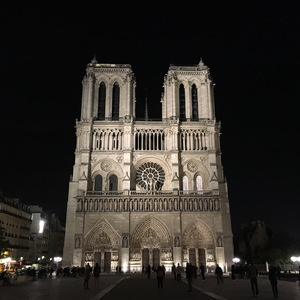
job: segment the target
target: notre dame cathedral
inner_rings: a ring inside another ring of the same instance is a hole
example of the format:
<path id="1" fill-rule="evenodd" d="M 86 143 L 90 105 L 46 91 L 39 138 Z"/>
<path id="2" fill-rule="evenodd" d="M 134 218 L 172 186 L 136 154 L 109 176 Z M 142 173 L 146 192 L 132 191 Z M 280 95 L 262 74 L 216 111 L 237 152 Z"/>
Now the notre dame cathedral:
<path id="1" fill-rule="evenodd" d="M 125 272 L 140 272 L 144 266 L 164 265 L 169 272 L 173 263 L 185 266 L 186 261 L 198 266 L 202 263 L 212 270 L 217 263 L 226 271 L 228 266 L 232 264 L 233 252 L 233 242 L 230 212 L 226 181 L 223 174 L 220 145 L 220 123 L 216 121 L 214 103 L 213 84 L 208 67 L 201 61 L 196 65 L 183 66 L 171 65 L 164 78 L 161 102 L 161 121 L 151 121 L 146 118 L 142 121 L 136 119 L 136 79 L 130 64 L 113 64 L 99 63 L 95 58 L 86 66 L 86 74 L 83 79 L 81 118 L 76 123 L 76 138 L 75 161 L 69 187 L 63 261 L 64 266 L 82 266 L 88 263 L 93 266 L 97 261 L 104 272 L 114 271 L 117 266 Z"/>

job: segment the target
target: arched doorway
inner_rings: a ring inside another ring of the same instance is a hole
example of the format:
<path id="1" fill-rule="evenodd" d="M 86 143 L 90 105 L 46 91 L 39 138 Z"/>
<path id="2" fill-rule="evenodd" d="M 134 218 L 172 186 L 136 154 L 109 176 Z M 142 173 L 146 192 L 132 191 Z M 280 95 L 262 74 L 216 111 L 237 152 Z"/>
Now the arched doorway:
<path id="1" fill-rule="evenodd" d="M 142 267 L 146 267 L 149 263 L 151 267 L 156 267 L 159 265 L 164 264 L 165 265 L 172 264 L 172 245 L 170 235 L 166 226 L 158 219 L 151 215 L 144 218 L 136 227 L 132 235 L 131 244 L 131 251 L 130 255 L 132 262 L 134 262 L 137 267 L 140 260 L 140 268 L 142 271 Z"/>
<path id="2" fill-rule="evenodd" d="M 199 218 L 195 221 L 190 223 L 186 228 L 183 233 L 183 237 L 182 241 L 183 251 L 187 253 L 186 260 L 194 265 L 198 266 L 202 263 L 207 266 L 208 261 L 206 253 L 209 249 L 210 253 L 215 247 L 212 233 L 208 226 L 202 221 Z M 214 261 L 210 261 L 210 263 L 214 264 Z"/>

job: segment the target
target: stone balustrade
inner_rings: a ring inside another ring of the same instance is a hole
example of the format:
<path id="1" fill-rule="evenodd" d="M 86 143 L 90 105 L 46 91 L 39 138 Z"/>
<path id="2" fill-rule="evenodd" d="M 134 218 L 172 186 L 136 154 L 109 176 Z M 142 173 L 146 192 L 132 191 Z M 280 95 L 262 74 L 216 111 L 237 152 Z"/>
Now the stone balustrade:
<path id="1" fill-rule="evenodd" d="M 172 212 L 176 211 L 193 212 L 206 212 L 221 211 L 220 197 L 216 195 L 208 195 L 204 194 L 200 195 L 176 195 L 159 193 L 159 195 L 155 194 L 149 194 L 149 193 L 142 195 L 130 193 L 125 194 L 126 191 L 122 192 L 115 192 L 113 191 L 109 192 L 97 192 L 98 194 L 88 192 L 86 196 L 77 196 L 77 212 Z"/>

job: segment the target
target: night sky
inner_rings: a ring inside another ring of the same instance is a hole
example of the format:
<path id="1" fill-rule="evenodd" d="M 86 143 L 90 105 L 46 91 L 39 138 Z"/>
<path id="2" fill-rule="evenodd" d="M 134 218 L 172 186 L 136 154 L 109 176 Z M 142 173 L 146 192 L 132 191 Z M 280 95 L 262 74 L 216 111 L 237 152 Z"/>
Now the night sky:
<path id="1" fill-rule="evenodd" d="M 149 118 L 160 117 L 161 105 L 160 101 L 164 76 L 171 64 L 187 65 L 198 64 L 201 58 L 209 68 L 215 85 L 216 119 L 221 122 L 221 145 L 223 166 L 228 185 L 234 235 L 238 232 L 242 224 L 261 219 L 274 233 L 285 232 L 300 238 L 299 171 L 298 129 L 300 72 L 299 47 L 299 10 L 294 2 L 282 1 L 265 4 L 249 4 L 227 1 L 210 1 L 208 5 L 201 1 L 171 1 L 169 9 L 160 2 L 144 2 L 140 5 L 122 1 L 80 1 L 67 5 L 39 2 L 34 5 L 10 1 L 1 4 L 0 17 L 1 106 L 0 129 L 0 189 L 6 197 L 16 197 L 26 204 L 38 204 L 46 210 L 51 210 L 65 219 L 68 191 L 68 185 L 74 162 L 75 138 L 75 120 L 80 118 L 82 82 L 86 66 L 95 55 L 99 63 L 130 63 L 137 79 L 137 117 L 144 117 L 144 97 L 148 98 Z"/>

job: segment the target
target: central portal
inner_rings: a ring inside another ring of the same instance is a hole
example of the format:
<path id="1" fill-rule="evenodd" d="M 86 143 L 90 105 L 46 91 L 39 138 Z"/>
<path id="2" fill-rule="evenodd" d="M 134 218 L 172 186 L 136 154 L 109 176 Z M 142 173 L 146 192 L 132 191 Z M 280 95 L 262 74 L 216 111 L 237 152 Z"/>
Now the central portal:
<path id="1" fill-rule="evenodd" d="M 142 251 L 142 267 L 146 268 L 149 265 L 155 268 L 157 268 L 160 264 L 160 252 L 158 248 L 151 249 L 147 248 L 144 248 Z"/>

